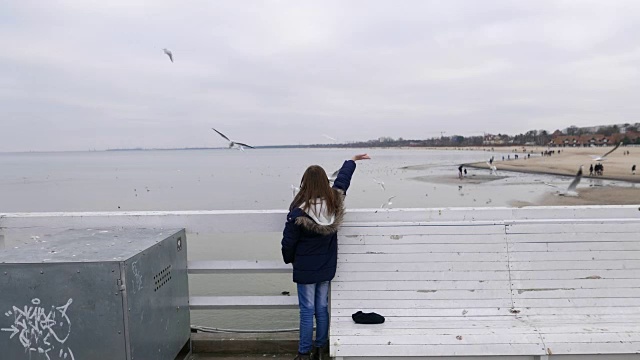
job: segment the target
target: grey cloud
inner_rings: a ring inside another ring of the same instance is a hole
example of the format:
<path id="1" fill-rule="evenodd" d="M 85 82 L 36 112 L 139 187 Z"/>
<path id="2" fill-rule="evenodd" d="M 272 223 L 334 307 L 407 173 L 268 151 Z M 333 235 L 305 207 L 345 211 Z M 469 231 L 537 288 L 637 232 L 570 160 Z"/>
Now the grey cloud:
<path id="1" fill-rule="evenodd" d="M 260 145 L 328 142 L 321 134 L 330 133 L 343 140 L 362 140 L 384 136 L 411 138 L 436 136 L 442 131 L 467 135 L 484 131 L 516 133 L 534 129 L 637 121 L 640 48 L 635 37 L 640 29 L 640 3 L 633 1 L 355 1 L 300 2 L 296 1 L 193 1 L 109 1 L 63 0 L 47 2 L 25 1 L 0 4 L 0 123 L 0 151 L 97 149 L 119 147 L 224 146 L 209 129 L 212 125 L 249 143 Z M 176 62 L 172 65 L 162 51 L 165 46 L 173 51 Z"/>

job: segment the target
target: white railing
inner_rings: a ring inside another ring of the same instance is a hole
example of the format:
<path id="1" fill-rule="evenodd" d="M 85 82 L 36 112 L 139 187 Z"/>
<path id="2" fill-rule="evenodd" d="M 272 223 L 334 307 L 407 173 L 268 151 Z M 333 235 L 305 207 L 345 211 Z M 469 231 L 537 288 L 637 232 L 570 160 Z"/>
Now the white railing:
<path id="1" fill-rule="evenodd" d="M 227 210 L 222 211 L 84 212 L 34 213 L 0 213 L 0 250 L 4 242 L 57 233 L 72 228 L 104 228 L 108 227 L 131 228 L 185 228 L 188 234 L 260 233 L 265 232 L 282 232 L 286 213 L 282 210 Z M 636 206 L 587 206 L 581 207 L 476 208 L 394 209 L 363 209 L 349 210 L 346 216 L 344 227 L 349 229 L 349 233 L 357 233 L 359 227 L 375 227 L 389 225 L 421 225 L 419 224 L 462 226 L 466 224 L 502 224 L 507 225 L 511 222 L 550 222 L 571 220 L 576 223 L 617 221 L 626 219 L 635 220 L 640 219 L 640 208 Z M 190 298 L 191 309 L 268 308 L 297 308 L 297 297 L 269 296 L 209 296 Z M 291 266 L 278 261 L 259 261 L 248 259 L 239 261 L 189 261 L 189 274 L 270 273 L 291 272 Z"/>

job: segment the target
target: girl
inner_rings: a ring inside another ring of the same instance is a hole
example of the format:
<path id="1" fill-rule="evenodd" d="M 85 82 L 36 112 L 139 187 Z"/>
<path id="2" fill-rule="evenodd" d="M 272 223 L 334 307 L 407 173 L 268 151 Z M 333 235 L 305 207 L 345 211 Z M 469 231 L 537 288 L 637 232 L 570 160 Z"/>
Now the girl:
<path id="1" fill-rule="evenodd" d="M 339 171 L 332 188 L 323 167 L 315 165 L 308 167 L 303 175 L 300 185 L 300 190 L 291 203 L 283 233 L 282 252 L 284 263 L 293 263 L 293 280 L 297 285 L 300 313 L 300 337 L 298 354 L 294 360 L 328 360 L 328 328 L 329 324 L 328 303 L 329 282 L 335 277 L 337 260 L 337 230 L 342 223 L 344 215 L 343 200 L 356 167 L 355 161 L 371 158 L 366 154 L 360 154 L 345 162 Z M 313 344 L 313 323 L 314 313 L 316 321 L 316 340 Z"/>

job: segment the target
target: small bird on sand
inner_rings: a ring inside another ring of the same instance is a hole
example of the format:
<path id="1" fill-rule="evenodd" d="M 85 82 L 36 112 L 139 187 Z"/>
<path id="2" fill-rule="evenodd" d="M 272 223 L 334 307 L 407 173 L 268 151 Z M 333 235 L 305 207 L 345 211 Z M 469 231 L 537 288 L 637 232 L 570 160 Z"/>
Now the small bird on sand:
<path id="1" fill-rule="evenodd" d="M 229 142 L 228 148 L 230 149 L 235 147 L 239 150 L 244 151 L 245 147 L 253 149 L 255 149 L 255 148 L 251 146 L 244 143 L 236 142 L 232 141 L 225 135 L 220 132 L 214 128 L 211 128 L 222 137 Z"/>
<path id="2" fill-rule="evenodd" d="M 172 63 L 174 62 L 172 52 L 168 49 L 164 48 L 162 49 L 164 53 L 168 56 Z"/>

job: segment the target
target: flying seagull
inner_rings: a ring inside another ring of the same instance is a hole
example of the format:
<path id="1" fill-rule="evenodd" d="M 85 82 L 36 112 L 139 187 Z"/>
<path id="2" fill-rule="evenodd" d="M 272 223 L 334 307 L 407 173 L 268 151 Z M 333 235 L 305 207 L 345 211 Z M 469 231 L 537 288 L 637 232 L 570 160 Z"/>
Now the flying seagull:
<path id="1" fill-rule="evenodd" d="M 570 184 L 565 192 L 563 193 L 558 194 L 558 195 L 563 196 L 578 196 L 577 192 L 576 191 L 577 186 L 581 180 L 583 173 L 583 165 L 581 165 L 574 179 Z M 559 187 L 548 183 L 543 184 L 549 186 L 557 188 Z"/>
<path id="2" fill-rule="evenodd" d="M 594 162 L 595 161 L 605 161 L 607 156 L 616 150 L 622 143 L 623 142 L 619 142 L 614 148 L 603 155 L 601 156 L 592 156 Z"/>
<path id="3" fill-rule="evenodd" d="M 231 141 L 228 137 L 220 132 L 214 128 L 211 128 L 222 137 L 229 142 L 228 148 L 232 148 L 236 147 L 243 152 L 245 147 L 253 149 L 255 149 L 255 148 L 249 145 L 243 143 Z"/>
<path id="4" fill-rule="evenodd" d="M 380 185 L 383 190 L 387 190 L 385 188 L 384 182 L 380 180 L 378 180 L 375 178 L 373 178 L 374 183 L 375 182 L 379 185 Z"/>
<path id="5" fill-rule="evenodd" d="M 498 175 L 497 172 L 497 167 L 489 162 L 486 162 L 489 167 L 491 176 L 492 175 Z"/>
<path id="6" fill-rule="evenodd" d="M 168 56 L 172 63 L 174 62 L 172 52 L 169 50 L 165 48 L 163 48 L 163 52 Z"/>
<path id="7" fill-rule="evenodd" d="M 300 188 L 293 185 L 291 185 L 292 195 L 294 199 L 295 197 L 300 190 Z"/>
<path id="8" fill-rule="evenodd" d="M 384 207 L 388 206 L 392 205 L 392 199 L 393 199 L 397 196 L 393 196 L 389 198 L 386 203 L 384 203 L 379 207 L 382 208 L 386 208 Z"/>
<path id="9" fill-rule="evenodd" d="M 325 134 L 323 134 L 323 136 L 335 142 L 339 141 L 337 139 Z"/>
<path id="10" fill-rule="evenodd" d="M 577 196 L 576 189 L 576 188 L 580 181 L 583 173 L 583 165 L 580 165 L 580 167 L 574 179 L 566 190 L 565 195 L 568 194 L 576 194 Z"/>
<path id="11" fill-rule="evenodd" d="M 329 178 L 328 178 L 330 183 L 333 184 L 335 181 L 338 175 L 339 171 L 340 170 L 337 170 L 333 172 Z"/>

